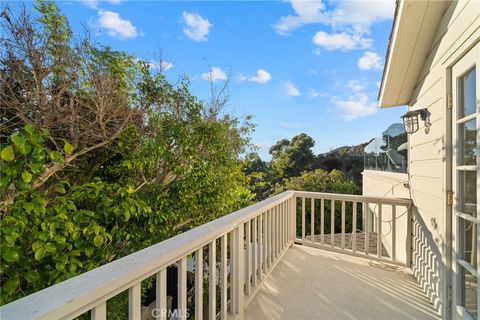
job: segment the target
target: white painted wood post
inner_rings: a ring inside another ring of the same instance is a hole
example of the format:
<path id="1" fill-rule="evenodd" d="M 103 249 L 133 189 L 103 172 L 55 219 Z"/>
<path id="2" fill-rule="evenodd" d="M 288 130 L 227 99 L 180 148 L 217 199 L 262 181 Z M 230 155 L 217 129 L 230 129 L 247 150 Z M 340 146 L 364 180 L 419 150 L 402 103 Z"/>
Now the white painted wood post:
<path id="1" fill-rule="evenodd" d="M 342 201 L 341 214 L 341 249 L 344 250 L 345 248 L 345 210 L 345 201 Z"/>
<path id="2" fill-rule="evenodd" d="M 395 261 L 396 261 L 396 227 L 397 223 L 396 216 L 396 205 L 392 205 L 392 221 L 391 225 L 392 231 L 392 260 Z"/>
<path id="3" fill-rule="evenodd" d="M 410 269 L 412 262 L 412 231 L 413 217 L 413 213 L 412 211 L 413 209 L 411 204 L 407 209 L 407 226 L 406 247 L 406 267 Z"/>
<path id="4" fill-rule="evenodd" d="M 277 223 L 277 215 L 278 209 L 276 205 L 273 209 L 272 216 L 272 235 L 273 239 L 272 254 L 272 266 L 277 256 L 277 238 L 278 234 Z"/>
<path id="5" fill-rule="evenodd" d="M 216 279 L 217 281 L 216 272 L 216 240 L 209 243 L 209 259 L 208 263 L 209 269 L 209 310 L 208 314 L 210 320 L 216 320 Z"/>
<path id="6" fill-rule="evenodd" d="M 311 218 L 310 216 L 311 224 L 311 241 L 314 242 L 315 242 L 315 238 L 314 219 L 314 212 L 315 200 L 312 196 L 311 201 Z"/>
<path id="7" fill-rule="evenodd" d="M 297 236 L 296 223 L 296 205 L 297 205 L 295 196 L 292 196 L 291 200 L 291 214 L 290 222 L 291 224 L 291 236 L 292 246 L 293 246 Z"/>
<path id="8" fill-rule="evenodd" d="M 382 257 L 382 238 L 381 240 L 382 234 L 382 205 L 380 202 L 378 205 L 377 230 L 377 257 L 380 258 Z"/>
<path id="9" fill-rule="evenodd" d="M 259 237 L 258 241 L 259 249 L 259 268 L 258 275 L 260 280 L 263 278 L 264 266 L 265 244 L 265 228 L 264 217 L 264 213 L 262 213 L 259 217 L 259 228 Z"/>
<path id="10" fill-rule="evenodd" d="M 257 220 L 258 216 L 253 219 L 252 233 L 253 239 L 252 249 L 253 249 L 252 255 L 253 259 L 253 269 L 251 274 L 252 276 L 252 283 L 253 287 L 255 287 L 257 283 L 257 278 L 258 258 L 258 246 L 257 248 L 258 243 L 257 239 L 258 235 Z"/>
<path id="11" fill-rule="evenodd" d="M 302 243 L 305 242 L 305 235 L 306 231 L 305 224 L 305 199 L 306 198 L 302 197 L 302 220 L 301 218 L 302 224 Z"/>
<path id="12" fill-rule="evenodd" d="M 270 213 L 270 209 L 266 212 L 265 216 L 266 220 L 265 221 L 266 230 L 265 235 L 266 246 L 265 265 L 265 273 L 269 269 L 271 260 L 271 230 Z"/>
<path id="13" fill-rule="evenodd" d="M 167 318 L 167 285 L 166 280 L 167 270 L 163 269 L 157 273 L 156 274 L 156 311 L 157 315 L 160 315 L 160 319 L 162 320 L 166 320 Z"/>
<path id="14" fill-rule="evenodd" d="M 229 233 L 230 242 L 229 240 L 230 250 L 230 310 L 229 310 L 231 315 L 235 315 L 236 291 L 235 293 L 236 288 L 234 282 L 235 282 L 235 278 L 234 273 L 235 272 L 234 267 L 236 265 L 235 248 L 235 232 L 234 230 Z"/>
<path id="15" fill-rule="evenodd" d="M 370 217 L 369 208 L 369 203 L 365 201 L 364 206 L 365 223 L 364 227 L 365 239 L 364 238 L 365 246 L 364 252 L 367 256 L 369 253 L 369 215 Z"/>
<path id="16" fill-rule="evenodd" d="M 187 258 L 185 257 L 178 261 L 177 282 L 177 298 L 178 304 L 177 309 L 180 319 L 186 319 L 187 309 Z"/>
<path id="17" fill-rule="evenodd" d="M 246 295 L 250 295 L 251 285 L 251 273 L 252 275 L 251 269 L 252 263 L 251 265 L 252 260 L 251 247 L 251 222 L 250 220 L 246 222 L 246 248 L 245 246 L 246 254 L 246 280 L 245 278 L 246 284 L 245 291 Z"/>
<path id="18" fill-rule="evenodd" d="M 221 237 L 221 254 L 220 273 L 221 279 L 220 277 L 221 299 L 220 303 L 221 317 L 222 320 L 226 320 L 228 315 L 228 299 L 227 295 L 228 287 L 227 282 L 228 278 L 227 261 L 227 233 Z"/>
<path id="19" fill-rule="evenodd" d="M 324 204 L 324 200 L 322 197 L 321 202 L 321 221 L 320 221 L 321 243 L 322 247 L 324 244 L 324 231 L 325 225 Z"/>
<path id="20" fill-rule="evenodd" d="M 236 300 L 235 303 L 235 313 L 238 314 L 239 318 L 243 320 L 244 308 L 244 283 L 245 285 L 244 272 L 245 263 L 244 258 L 244 224 L 242 223 L 235 229 L 234 234 L 235 244 L 234 248 L 235 260 L 236 263 L 233 267 L 233 276 L 235 279 L 234 283 L 235 287 L 235 297 L 232 297 Z"/>
<path id="21" fill-rule="evenodd" d="M 352 251 L 355 252 L 356 252 L 356 238 L 357 220 L 357 202 L 354 201 L 353 203 L 352 222 L 352 238 L 351 236 L 352 244 Z"/>
<path id="22" fill-rule="evenodd" d="M 107 313 L 106 302 L 102 302 L 102 303 L 98 305 L 93 309 L 91 311 L 91 320 L 106 320 Z"/>
<path id="23" fill-rule="evenodd" d="M 203 275 L 204 271 L 203 262 L 203 247 L 195 251 L 195 320 L 203 320 Z"/>
<path id="24" fill-rule="evenodd" d="M 129 320 L 139 320 L 141 317 L 141 282 L 140 282 L 129 288 L 128 294 L 129 296 Z"/>
<path id="25" fill-rule="evenodd" d="M 331 200 L 331 237 L 331 247 L 333 248 L 335 244 L 334 238 L 335 236 L 335 200 Z"/>

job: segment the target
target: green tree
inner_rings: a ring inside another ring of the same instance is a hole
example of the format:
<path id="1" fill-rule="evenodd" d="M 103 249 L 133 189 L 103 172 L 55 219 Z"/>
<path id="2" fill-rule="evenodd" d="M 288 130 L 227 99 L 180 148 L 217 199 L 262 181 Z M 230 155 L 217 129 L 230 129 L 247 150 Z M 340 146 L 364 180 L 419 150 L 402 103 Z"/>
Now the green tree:
<path id="1" fill-rule="evenodd" d="M 242 120 L 221 112 L 221 104 L 206 103 L 191 95 L 187 79 L 181 79 L 177 85 L 170 84 L 160 72 L 153 72 L 148 64 L 131 55 L 105 47 L 93 45 L 86 40 L 72 41 L 68 22 L 53 3 L 38 1 L 36 14 L 30 15 L 24 9 L 15 14 L 6 8 L 3 13 L 0 64 L 3 84 L 0 88 L 1 117 L 0 130 L 0 195 L 1 305 L 160 241 L 248 204 L 252 198 L 239 156 L 244 153 L 252 127 L 249 118 Z"/>
<path id="2" fill-rule="evenodd" d="M 315 158 L 312 149 L 315 143 L 313 139 L 305 133 L 301 133 L 301 134 L 294 136 L 291 140 L 283 139 L 279 141 L 269 149 L 272 156 L 271 165 L 272 170 L 276 173 L 279 179 L 283 179 L 299 175 L 303 171 L 309 170 L 314 162 Z"/>

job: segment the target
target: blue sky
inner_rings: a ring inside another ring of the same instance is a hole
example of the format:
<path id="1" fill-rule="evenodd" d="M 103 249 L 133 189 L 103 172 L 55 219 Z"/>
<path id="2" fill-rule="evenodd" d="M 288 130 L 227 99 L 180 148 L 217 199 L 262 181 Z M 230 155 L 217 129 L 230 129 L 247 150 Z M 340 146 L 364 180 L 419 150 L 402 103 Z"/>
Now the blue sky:
<path id="1" fill-rule="evenodd" d="M 399 122 L 405 108 L 378 109 L 377 96 L 394 9 L 394 0 L 382 1 L 268 1 L 230 2 L 139 1 L 110 0 L 106 1 L 65 1 L 57 3 L 67 17 L 74 32 L 80 33 L 85 27 L 89 29 L 94 41 L 132 53 L 145 60 L 153 60 L 155 53 L 161 52 L 165 63 L 167 77 L 174 81 L 184 74 L 190 77 L 194 94 L 206 100 L 209 96 L 209 78 L 220 84 L 226 76 L 230 78 L 230 98 L 227 111 L 238 116 L 252 115 L 257 126 L 252 138 L 262 158 L 269 159 L 268 148 L 278 140 L 291 137 L 304 131 L 316 141 L 315 153 L 324 152 L 336 147 L 361 143 L 378 135 L 392 123 Z"/>

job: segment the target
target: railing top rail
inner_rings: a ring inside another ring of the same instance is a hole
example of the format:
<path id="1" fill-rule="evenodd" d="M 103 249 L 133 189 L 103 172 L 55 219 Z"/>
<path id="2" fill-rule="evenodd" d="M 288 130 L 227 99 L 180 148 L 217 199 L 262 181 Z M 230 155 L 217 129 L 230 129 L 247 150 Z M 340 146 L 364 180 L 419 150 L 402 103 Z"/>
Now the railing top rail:
<path id="1" fill-rule="evenodd" d="M 233 230 L 239 225 L 289 199 L 295 194 L 291 191 L 287 191 L 212 221 L 154 245 L 72 278 L 10 303 L 0 308 L 0 314 L 2 318 L 11 320 L 67 318 L 72 317 L 87 311 L 159 271 L 221 236 Z"/>
<path id="2" fill-rule="evenodd" d="M 296 197 L 300 197 L 320 199 L 333 200 L 343 201 L 362 202 L 367 202 L 373 204 L 378 204 L 376 203 L 395 205 L 408 206 L 412 203 L 410 199 L 403 198 L 377 197 L 357 195 L 345 194 L 326 193 L 303 191 L 292 191 Z"/>

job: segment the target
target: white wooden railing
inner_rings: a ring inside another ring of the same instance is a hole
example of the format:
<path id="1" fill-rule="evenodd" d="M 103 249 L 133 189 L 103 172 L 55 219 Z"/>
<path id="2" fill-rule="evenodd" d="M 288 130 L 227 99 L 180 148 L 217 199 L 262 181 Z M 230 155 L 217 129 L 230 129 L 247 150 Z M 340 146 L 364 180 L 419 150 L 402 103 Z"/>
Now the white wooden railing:
<path id="1" fill-rule="evenodd" d="M 348 254 L 410 267 L 411 263 L 412 241 L 412 216 L 411 199 L 369 197 L 353 195 L 295 191 L 295 195 L 297 199 L 299 210 L 301 230 L 294 241 L 303 244 L 340 252 Z M 347 229 L 347 220 L 351 222 Z M 327 233 L 326 227 L 327 223 L 329 228 Z"/>
<path id="2" fill-rule="evenodd" d="M 399 263 L 395 251 L 397 247 L 395 243 L 398 233 L 396 213 L 396 206 L 407 208 L 407 221 L 410 221 L 410 200 L 400 199 L 386 199 L 349 195 L 287 191 L 142 250 L 8 304 L 0 308 L 1 319 L 71 319 L 89 312 L 91 319 L 106 319 L 108 300 L 128 289 L 128 319 L 142 319 L 141 290 L 142 281 L 152 276 L 156 276 L 155 290 L 156 294 L 154 317 L 164 319 L 170 315 L 181 318 L 192 316 L 197 320 L 205 318 L 213 319 L 242 318 L 245 306 L 250 302 L 262 283 L 294 241 L 327 249 Z M 377 254 L 374 258 L 369 249 L 369 243 L 372 232 L 382 235 L 382 208 L 387 205 L 392 207 L 393 255 L 383 256 L 382 236 L 377 237 Z M 169 310 L 167 304 L 167 267 L 177 265 L 177 310 Z M 335 203 L 341 202 L 341 234 L 337 233 L 335 228 L 330 230 L 331 244 L 326 243 L 325 224 L 325 204 L 330 201 L 330 224 L 335 225 L 336 212 Z M 187 299 L 187 260 L 190 256 L 195 260 L 194 277 L 194 292 L 190 306 Z M 410 223 L 407 223 L 406 248 L 406 262 L 409 266 L 411 248 Z M 375 205 L 373 218 L 377 221 L 376 227 L 362 227 L 370 224 L 371 215 L 365 213 L 371 204 Z M 306 236 L 306 210 L 310 201 L 310 236 Z M 365 248 L 360 253 L 357 249 L 357 239 L 362 233 L 365 238 Z M 354 222 L 349 236 L 346 223 L 349 213 Z M 203 294 L 204 286 L 209 294 L 204 308 Z M 365 218 L 356 226 L 357 214 Z M 318 219 L 320 224 L 320 232 L 316 232 L 315 224 Z M 340 245 L 335 244 L 335 237 L 340 237 Z M 320 216 L 315 215 L 315 209 L 319 206 Z M 353 205 L 350 213 L 347 209 L 349 202 Z M 205 249 L 209 254 L 204 257 Z M 364 208 L 358 213 L 357 208 Z"/>

